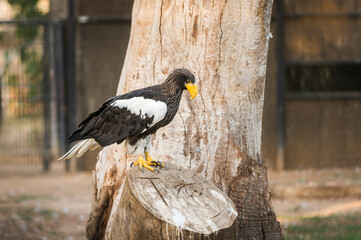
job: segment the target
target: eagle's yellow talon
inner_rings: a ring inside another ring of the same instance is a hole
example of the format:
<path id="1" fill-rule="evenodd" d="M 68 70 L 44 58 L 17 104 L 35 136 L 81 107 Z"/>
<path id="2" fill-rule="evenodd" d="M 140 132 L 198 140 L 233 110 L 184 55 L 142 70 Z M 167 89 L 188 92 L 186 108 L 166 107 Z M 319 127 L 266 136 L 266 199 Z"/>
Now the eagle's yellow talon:
<path id="1" fill-rule="evenodd" d="M 157 161 L 152 158 L 151 157 L 148 152 L 145 152 L 146 160 L 145 160 L 148 165 L 157 166 L 165 167 L 164 166 L 164 164 L 162 162 L 158 161 Z"/>
<path id="2" fill-rule="evenodd" d="M 144 167 L 148 169 L 153 172 L 154 172 L 154 169 L 148 165 L 150 164 L 145 160 L 144 160 L 143 156 L 139 155 L 141 156 L 139 156 L 137 161 L 132 164 L 137 165 L 139 165 L 140 170 L 143 166 Z"/>
<path id="3" fill-rule="evenodd" d="M 159 172 L 158 170 L 151 167 L 149 166 L 159 166 L 164 167 L 165 165 L 161 162 L 155 160 L 151 158 L 148 152 L 145 152 L 146 158 L 145 160 L 142 155 L 139 156 L 137 161 L 136 161 L 131 164 L 131 168 L 134 165 L 139 165 L 139 167 L 141 170 L 143 166 L 144 167 L 148 169 L 153 172 L 155 171 L 155 170 Z"/>

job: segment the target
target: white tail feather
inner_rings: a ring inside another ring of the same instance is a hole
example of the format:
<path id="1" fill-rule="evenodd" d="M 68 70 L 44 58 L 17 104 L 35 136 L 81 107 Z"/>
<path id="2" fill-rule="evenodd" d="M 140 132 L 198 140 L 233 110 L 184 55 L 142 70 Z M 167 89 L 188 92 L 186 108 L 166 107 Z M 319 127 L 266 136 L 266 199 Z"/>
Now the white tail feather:
<path id="1" fill-rule="evenodd" d="M 89 150 L 91 151 L 101 146 L 92 138 L 88 138 L 90 139 L 85 139 L 80 141 L 69 150 L 65 155 L 58 159 L 59 161 L 63 160 L 70 159 L 76 156 L 78 158 L 82 156 L 85 152 Z"/>
<path id="2" fill-rule="evenodd" d="M 95 142 L 94 139 L 86 139 L 82 145 L 78 150 L 76 157 L 78 158 L 82 156 L 92 145 Z"/>
<path id="3" fill-rule="evenodd" d="M 96 142 L 95 143 L 97 144 L 92 144 L 89 148 L 88 150 L 91 151 L 95 150 L 97 148 L 101 146 Z"/>

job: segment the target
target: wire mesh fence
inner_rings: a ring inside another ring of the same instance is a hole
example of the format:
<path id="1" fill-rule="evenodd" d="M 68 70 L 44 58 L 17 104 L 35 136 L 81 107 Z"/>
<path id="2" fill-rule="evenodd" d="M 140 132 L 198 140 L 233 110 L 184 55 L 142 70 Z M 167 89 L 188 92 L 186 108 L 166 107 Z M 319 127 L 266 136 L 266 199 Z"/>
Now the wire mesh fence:
<path id="1" fill-rule="evenodd" d="M 53 148 L 52 143 L 51 109 L 52 101 L 51 96 L 49 62 L 49 42 L 50 38 L 49 29 L 50 22 L 45 18 L 47 14 L 47 8 L 39 7 L 38 1 L 31 1 L 25 2 L 0 0 L 0 7 L 0 96 L 0 171 L 31 172 L 48 170 L 52 159 L 57 148 Z"/>
<path id="2" fill-rule="evenodd" d="M 54 161 L 70 147 L 66 139 L 76 127 L 76 121 L 86 116 L 89 112 L 98 109 L 99 103 L 116 94 L 116 88 L 129 37 L 131 1 L 127 1 L 127 7 L 116 1 L 111 3 L 118 6 L 116 11 L 120 11 L 120 15 L 107 16 L 106 11 L 110 7 L 99 8 L 97 1 L 89 2 L 79 1 L 77 7 L 79 16 L 75 12 L 75 1 L 62 2 L 52 1 L 53 13 L 49 14 L 50 5 L 40 8 L 41 4 L 52 2 L 47 0 L 17 1 L 0 0 L 0 51 L 1 101 L 0 116 L 1 122 L 0 143 L 0 170 L 26 171 L 30 172 L 50 169 L 50 163 Z M 84 167 L 81 162 L 75 163 L 83 169 L 92 169 L 94 162 L 91 167 Z M 65 166 L 57 162 L 51 166 L 59 169 Z M 65 169 L 76 168 L 66 161 Z M 105 13 L 100 15 L 93 12 L 100 9 Z M 91 12 L 93 16 L 84 16 Z M 125 11 L 130 13 L 125 16 Z"/>
<path id="3" fill-rule="evenodd" d="M 44 137 L 44 101 L 46 101 L 43 94 L 44 68 L 43 36 L 44 30 L 44 26 L 34 25 L 29 27 L 22 25 L 13 25 L 3 24 L 0 26 L 2 38 L 1 39 L 0 57 L 1 67 L 1 114 L 0 137 L 0 161 L 1 167 L 9 170 L 13 168 L 25 170 L 42 169 Z"/>

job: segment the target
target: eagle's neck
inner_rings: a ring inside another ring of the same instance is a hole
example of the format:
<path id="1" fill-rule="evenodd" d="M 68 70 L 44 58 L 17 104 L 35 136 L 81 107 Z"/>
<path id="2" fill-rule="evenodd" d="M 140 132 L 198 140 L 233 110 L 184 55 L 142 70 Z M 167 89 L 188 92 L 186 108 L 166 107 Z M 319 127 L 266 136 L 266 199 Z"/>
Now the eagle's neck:
<path id="1" fill-rule="evenodd" d="M 168 106 L 167 118 L 169 118 L 164 122 L 170 122 L 174 117 L 178 109 L 182 95 L 183 91 L 180 87 L 175 84 L 167 81 L 162 84 L 163 85 L 161 88 L 162 93 L 165 97 L 167 106 Z"/>
<path id="2" fill-rule="evenodd" d="M 183 90 L 183 89 L 178 86 L 178 85 L 173 82 L 169 81 L 165 81 L 162 85 L 162 94 L 166 96 L 169 100 L 174 101 L 175 101 L 179 102 L 181 98 Z"/>

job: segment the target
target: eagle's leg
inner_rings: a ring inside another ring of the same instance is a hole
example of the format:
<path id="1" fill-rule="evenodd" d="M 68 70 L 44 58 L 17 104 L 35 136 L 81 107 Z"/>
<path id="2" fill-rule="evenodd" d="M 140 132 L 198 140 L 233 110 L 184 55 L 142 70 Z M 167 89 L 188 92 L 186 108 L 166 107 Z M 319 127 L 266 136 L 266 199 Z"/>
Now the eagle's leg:
<path id="1" fill-rule="evenodd" d="M 152 165 L 157 166 L 164 167 L 164 164 L 162 162 L 158 161 L 157 161 L 152 158 L 151 157 L 148 152 L 145 151 L 146 160 L 145 160 L 148 165 Z"/>
<path id="2" fill-rule="evenodd" d="M 164 165 L 163 163 L 152 158 L 149 154 L 149 152 L 151 148 L 151 135 L 148 135 L 145 139 L 146 145 L 144 149 L 144 153 L 146 157 L 146 163 L 149 165 L 153 166 L 157 166 L 164 167 Z"/>
<path id="3" fill-rule="evenodd" d="M 153 172 L 154 172 L 154 169 L 148 165 L 152 165 L 150 164 L 145 160 L 144 159 L 142 155 L 139 155 L 138 160 L 133 163 L 132 166 L 133 164 L 135 165 L 139 165 L 140 170 L 143 166 L 144 167 L 148 169 Z"/>

